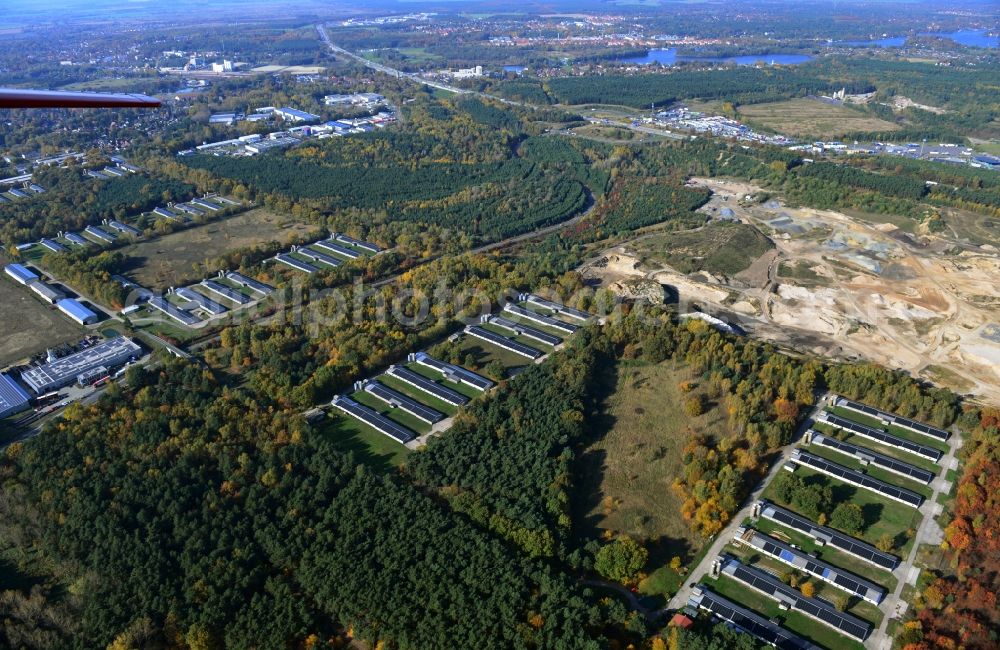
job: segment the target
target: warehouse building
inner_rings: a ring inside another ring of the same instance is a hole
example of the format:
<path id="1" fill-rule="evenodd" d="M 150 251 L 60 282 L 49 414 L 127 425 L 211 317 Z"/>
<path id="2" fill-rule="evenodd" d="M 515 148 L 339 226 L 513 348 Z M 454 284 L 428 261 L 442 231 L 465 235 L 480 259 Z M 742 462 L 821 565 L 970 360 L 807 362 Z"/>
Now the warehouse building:
<path id="1" fill-rule="evenodd" d="M 39 395 L 74 383 L 77 377 L 99 367 L 112 368 L 142 356 L 142 348 L 127 337 L 119 336 L 105 341 L 76 353 L 21 372 L 21 380 Z"/>
<path id="2" fill-rule="evenodd" d="M 417 437 L 413 431 L 401 425 L 372 409 L 344 396 L 336 396 L 330 404 L 346 414 L 364 423 L 383 434 L 402 444 L 409 442 Z"/>
<path id="3" fill-rule="evenodd" d="M 108 243 L 112 243 L 115 241 L 115 237 L 110 233 L 97 226 L 87 226 L 84 231 L 84 232 L 101 241 Z"/>
<path id="4" fill-rule="evenodd" d="M 529 310 L 517 305 L 506 303 L 504 306 L 504 311 L 517 317 L 532 321 L 546 326 L 566 334 L 573 334 L 579 327 L 576 325 L 569 323 Z"/>
<path id="5" fill-rule="evenodd" d="M 98 315 L 78 301 L 74 299 L 64 298 L 55 303 L 59 310 L 81 325 L 89 325 L 98 322 Z"/>
<path id="6" fill-rule="evenodd" d="M 164 207 L 157 207 L 153 209 L 153 213 L 159 216 L 173 220 L 181 220 L 180 216 L 168 208 Z"/>
<path id="7" fill-rule="evenodd" d="M 115 220 L 108 220 L 107 225 L 116 230 L 122 233 L 137 237 L 141 236 L 141 231 L 134 227 Z"/>
<path id="8" fill-rule="evenodd" d="M 65 298 L 65 294 L 57 290 L 41 281 L 34 281 L 29 286 L 30 289 L 44 300 L 50 304 L 56 304 L 61 300 Z"/>
<path id="9" fill-rule="evenodd" d="M 420 374 L 415 372 L 404 366 L 393 365 L 386 371 L 387 375 L 399 380 L 429 395 L 433 396 L 454 406 L 462 406 L 468 403 L 469 398 L 447 387 L 441 385 Z"/>
<path id="10" fill-rule="evenodd" d="M 377 253 L 382 250 L 380 247 L 373 243 L 357 239 L 343 234 L 335 233 L 333 239 L 362 249 L 372 253 Z"/>
<path id="11" fill-rule="evenodd" d="M 565 315 L 580 321 L 587 322 L 593 315 L 583 311 L 568 307 L 562 304 L 542 298 L 534 294 L 527 294 L 519 297 L 522 302 L 526 301 L 531 304 L 550 310 L 556 313 Z"/>
<path id="12" fill-rule="evenodd" d="M 806 433 L 807 441 L 847 456 L 853 457 L 863 465 L 872 465 L 893 473 L 927 484 L 933 480 L 935 473 L 898 460 L 870 449 L 835 439 L 810 429 Z"/>
<path id="13" fill-rule="evenodd" d="M 556 346 L 562 343 L 562 338 L 537 329 L 499 316 L 485 315 L 482 322 L 488 323 L 505 330 L 534 340 L 550 346 Z"/>
<path id="14" fill-rule="evenodd" d="M 220 207 L 204 199 L 198 198 L 194 198 L 190 203 L 213 212 L 218 211 Z"/>
<path id="15" fill-rule="evenodd" d="M 323 264 L 335 268 L 343 264 L 341 260 L 334 258 L 329 255 L 304 247 L 294 248 L 294 251 L 305 257 L 306 257 L 315 262 Z"/>
<path id="16" fill-rule="evenodd" d="M 14 263 L 5 266 L 5 273 L 21 285 L 30 285 L 31 283 L 39 280 L 39 276 L 28 268 L 20 264 Z"/>
<path id="17" fill-rule="evenodd" d="M 443 414 L 395 390 L 376 380 L 369 380 L 362 385 L 364 390 L 393 408 L 397 408 L 410 414 L 420 420 L 431 425 L 438 423 L 445 418 Z"/>
<path id="18" fill-rule="evenodd" d="M 322 117 L 303 111 L 288 107 L 274 109 L 274 113 L 287 121 L 296 123 L 305 122 L 319 121 Z"/>
<path id="19" fill-rule="evenodd" d="M 228 311 L 226 307 L 189 288 L 180 288 L 175 291 L 176 295 L 183 299 L 194 303 L 206 312 L 214 316 L 223 314 Z"/>
<path id="20" fill-rule="evenodd" d="M 188 326 L 192 326 L 199 323 L 201 320 L 186 310 L 181 309 L 170 303 L 160 296 L 154 296 L 148 301 L 148 305 L 152 308 L 163 313 L 183 325 Z"/>
<path id="21" fill-rule="evenodd" d="M 73 244 L 80 246 L 88 246 L 89 244 L 88 240 L 75 233 L 65 233 L 64 236 L 66 240 Z"/>
<path id="22" fill-rule="evenodd" d="M 324 240 L 314 244 L 317 248 L 322 248 L 326 250 L 343 256 L 353 260 L 358 258 L 362 255 L 355 250 L 337 244 L 331 240 Z"/>
<path id="23" fill-rule="evenodd" d="M 216 295 L 229 300 L 239 305 L 244 305 L 251 302 L 250 298 L 240 292 L 212 280 L 206 279 L 200 284 L 204 289 Z"/>
<path id="24" fill-rule="evenodd" d="M 286 254 L 279 254 L 275 256 L 276 260 L 292 268 L 312 275 L 320 270 L 318 268 L 310 264 L 301 261 Z"/>
<path id="25" fill-rule="evenodd" d="M 0 419 L 24 411 L 30 406 L 30 395 L 12 378 L 6 374 L 0 373 Z"/>

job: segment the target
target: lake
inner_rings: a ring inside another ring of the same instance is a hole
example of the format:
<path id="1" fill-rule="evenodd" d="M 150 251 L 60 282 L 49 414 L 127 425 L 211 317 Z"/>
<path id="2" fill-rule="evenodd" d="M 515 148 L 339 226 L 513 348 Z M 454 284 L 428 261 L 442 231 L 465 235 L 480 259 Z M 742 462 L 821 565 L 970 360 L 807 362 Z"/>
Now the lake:
<path id="1" fill-rule="evenodd" d="M 680 62 L 729 63 L 734 63 L 738 65 L 753 65 L 761 61 L 767 64 L 796 65 L 812 60 L 812 56 L 799 54 L 764 54 L 721 57 L 704 57 L 678 56 L 675 48 L 657 49 L 650 50 L 643 56 L 628 57 L 616 60 L 617 63 L 648 65 L 654 63 L 670 66 Z"/>
<path id="2" fill-rule="evenodd" d="M 921 33 L 920 36 L 931 36 L 950 39 L 961 45 L 971 47 L 994 48 L 1000 47 L 1000 36 L 990 35 L 986 32 L 971 30 L 961 30 L 956 32 L 946 33 Z M 866 40 L 849 40 L 832 42 L 831 45 L 840 46 L 869 47 L 900 47 L 906 42 L 907 37 L 902 36 L 898 37 L 890 37 L 865 41 Z"/>
<path id="3" fill-rule="evenodd" d="M 996 35 L 990 35 L 986 32 L 971 30 L 962 30 L 950 33 L 926 33 L 921 35 L 926 36 L 935 36 L 944 38 L 948 38 L 964 46 L 973 47 L 992 48 L 996 48 L 1000 47 L 1000 36 Z"/>

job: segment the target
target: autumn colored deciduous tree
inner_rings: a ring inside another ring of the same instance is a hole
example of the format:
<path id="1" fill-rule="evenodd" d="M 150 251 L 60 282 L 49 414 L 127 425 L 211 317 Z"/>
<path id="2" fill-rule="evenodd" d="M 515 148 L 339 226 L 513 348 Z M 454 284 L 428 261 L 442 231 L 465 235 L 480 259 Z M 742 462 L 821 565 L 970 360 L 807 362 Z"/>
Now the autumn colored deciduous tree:
<path id="1" fill-rule="evenodd" d="M 628 583 L 634 580 L 637 574 L 644 566 L 648 557 L 648 551 L 630 537 L 622 535 L 609 544 L 602 546 L 595 556 L 594 568 L 598 573 L 607 578 L 619 582 Z"/>

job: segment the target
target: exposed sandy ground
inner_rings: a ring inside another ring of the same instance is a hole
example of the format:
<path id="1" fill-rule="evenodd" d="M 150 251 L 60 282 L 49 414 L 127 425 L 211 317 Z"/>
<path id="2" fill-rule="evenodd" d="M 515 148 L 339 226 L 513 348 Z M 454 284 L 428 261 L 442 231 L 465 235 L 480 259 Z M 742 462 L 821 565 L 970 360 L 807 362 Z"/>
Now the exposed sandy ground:
<path id="1" fill-rule="evenodd" d="M 669 268 L 643 268 L 627 244 L 604 251 L 598 259 L 587 263 L 580 270 L 590 282 L 618 290 L 632 285 L 625 280 L 643 278 L 667 285 L 677 291 L 683 311 L 694 303 L 738 323 L 754 335 L 797 350 L 842 359 L 868 359 L 930 379 L 948 382 L 952 388 L 1000 403 L 1000 328 L 988 328 L 1000 320 L 1000 257 L 994 249 L 966 247 L 960 254 L 947 253 L 953 242 L 922 236 L 905 236 L 892 224 L 872 224 L 837 212 L 788 207 L 778 203 L 759 205 L 740 204 L 740 199 L 760 190 L 748 183 L 717 179 L 695 179 L 691 182 L 710 188 L 715 194 L 704 210 L 710 214 L 729 207 L 742 222 L 756 224 L 778 247 L 732 279 L 682 275 Z M 781 261 L 796 261 L 804 273 L 788 277 L 777 276 Z M 776 218 L 781 229 L 772 228 Z"/>

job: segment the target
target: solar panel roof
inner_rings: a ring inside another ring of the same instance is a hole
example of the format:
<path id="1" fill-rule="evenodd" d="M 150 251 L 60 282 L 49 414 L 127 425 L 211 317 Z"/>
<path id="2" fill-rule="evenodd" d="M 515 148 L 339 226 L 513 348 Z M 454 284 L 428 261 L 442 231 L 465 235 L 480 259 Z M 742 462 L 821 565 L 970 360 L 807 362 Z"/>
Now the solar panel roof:
<path id="1" fill-rule="evenodd" d="M 525 319 L 540 323 L 568 334 L 572 334 L 579 329 L 579 326 L 572 324 L 535 312 L 526 309 L 520 306 L 509 303 L 504 305 L 504 311 Z"/>
<path id="2" fill-rule="evenodd" d="M 863 447 L 841 441 L 818 432 L 813 432 L 812 437 L 813 443 L 827 447 L 849 456 L 868 460 L 874 465 L 898 474 L 903 475 L 926 484 L 934 479 L 934 473 Z"/>
<path id="3" fill-rule="evenodd" d="M 447 378 L 451 378 L 461 383 L 467 384 L 481 391 L 488 390 L 496 384 L 492 380 L 477 374 L 462 367 L 439 360 L 423 352 L 419 352 L 414 355 L 415 360 L 420 364 L 432 369 L 440 373 Z"/>
<path id="4" fill-rule="evenodd" d="M 273 292 L 274 288 L 266 284 L 253 279 L 238 272 L 229 272 L 226 276 L 228 279 L 240 285 L 251 289 L 259 293 L 267 295 Z"/>
<path id="5" fill-rule="evenodd" d="M 934 438 L 939 440 L 946 441 L 950 435 L 947 431 L 907 418 L 891 413 L 851 400 L 844 398 L 840 398 L 837 403 L 850 409 L 858 411 L 877 418 L 887 418 L 894 424 L 901 426 Z"/>
<path id="6" fill-rule="evenodd" d="M 870 581 L 834 566 L 803 551 L 759 531 L 754 530 L 750 539 L 737 536 L 735 539 L 746 543 L 789 565 L 797 567 L 819 578 L 833 583 L 842 589 L 877 604 L 881 601 L 885 593 L 885 588 Z"/>
<path id="7" fill-rule="evenodd" d="M 865 640 L 871 632 L 871 624 L 853 615 L 839 611 L 828 603 L 819 599 L 806 597 L 798 590 L 782 582 L 772 575 L 755 567 L 747 566 L 732 558 L 728 558 L 723 562 L 722 572 L 773 598 L 787 602 L 796 610 L 804 613 L 856 639 Z"/>
<path id="8" fill-rule="evenodd" d="M 545 299 L 531 293 L 528 297 L 528 302 L 535 304 L 583 321 L 590 319 L 592 315 L 586 312 L 569 307 L 557 302 Z"/>
<path id="9" fill-rule="evenodd" d="M 201 284 L 207 290 L 241 305 L 246 304 L 250 302 L 250 298 L 238 291 L 212 280 L 206 279 Z"/>
<path id="10" fill-rule="evenodd" d="M 207 311 L 215 315 L 219 315 L 228 311 L 226 307 L 187 287 L 176 289 L 176 294 L 182 298 L 194 302 Z"/>
<path id="11" fill-rule="evenodd" d="M 923 496 L 910 490 L 893 485 L 871 477 L 865 474 L 804 451 L 800 449 L 795 449 L 792 457 L 794 461 L 833 476 L 844 481 L 883 495 L 899 500 L 914 507 L 919 507 L 923 502 Z"/>
<path id="12" fill-rule="evenodd" d="M 327 250 L 344 256 L 350 259 L 357 259 L 362 255 L 357 251 L 340 245 L 330 240 L 325 240 L 316 243 L 315 246 L 326 249 Z"/>
<path id="13" fill-rule="evenodd" d="M 847 419 L 828 412 L 821 413 L 820 421 L 851 432 L 860 436 L 868 438 L 889 446 L 896 447 L 904 450 L 936 461 L 940 459 L 943 454 L 940 450 L 907 440 L 868 426 Z"/>
<path id="14" fill-rule="evenodd" d="M 844 552 L 848 553 L 885 569 L 892 570 L 898 565 L 899 561 L 895 556 L 881 551 L 867 543 L 828 527 L 817 524 L 805 517 L 767 501 L 760 501 L 760 513 L 762 517 L 803 533 L 811 537 L 826 540 L 828 544 Z"/>

